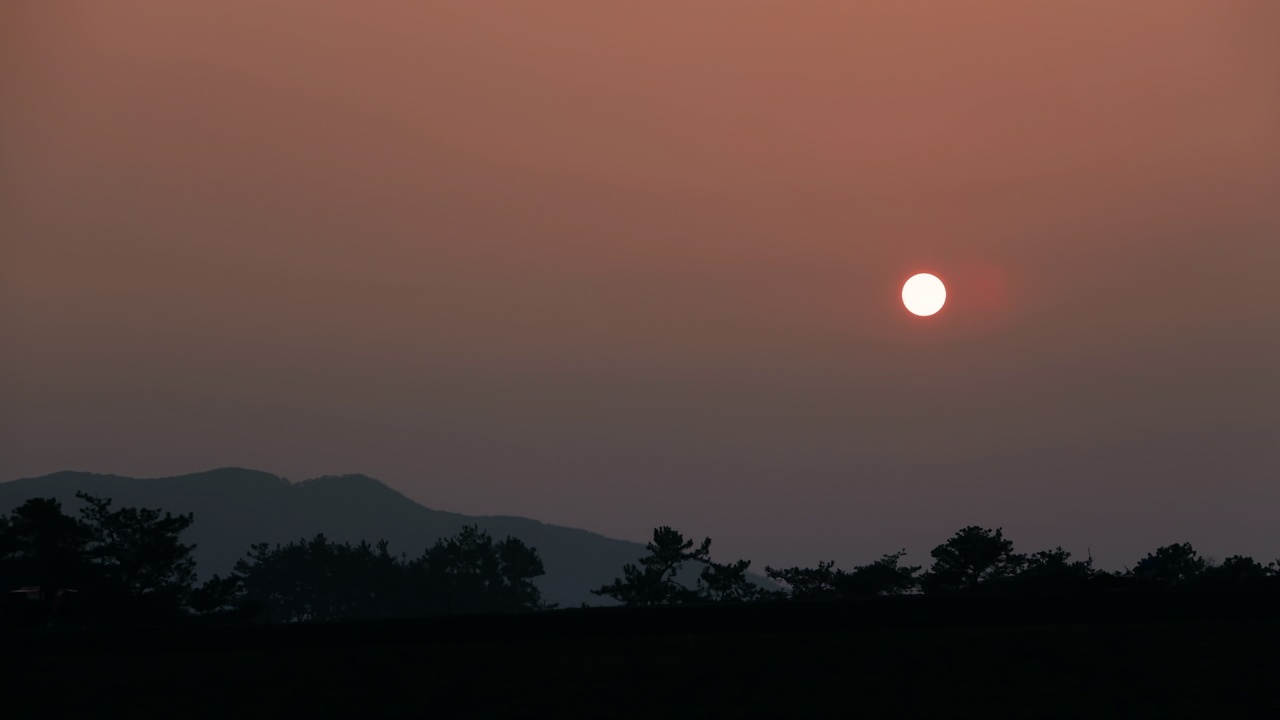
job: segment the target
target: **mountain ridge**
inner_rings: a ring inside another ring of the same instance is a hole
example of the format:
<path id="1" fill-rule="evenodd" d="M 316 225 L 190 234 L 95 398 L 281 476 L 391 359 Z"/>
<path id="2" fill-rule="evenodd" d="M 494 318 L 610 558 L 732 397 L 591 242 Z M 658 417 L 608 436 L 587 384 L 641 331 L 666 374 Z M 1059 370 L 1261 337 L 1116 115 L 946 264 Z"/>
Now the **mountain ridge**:
<path id="1" fill-rule="evenodd" d="M 331 541 L 346 542 L 387 540 L 393 553 L 415 557 L 440 538 L 457 533 L 465 525 L 476 525 L 500 540 L 510 535 L 537 549 L 548 573 L 536 581 L 546 601 L 564 606 L 612 603 L 588 592 L 620 576 L 623 563 L 634 562 L 646 553 L 641 543 L 611 538 L 584 529 L 553 525 L 536 519 L 510 515 L 474 516 L 428 508 L 376 478 L 361 474 L 319 476 L 295 482 L 264 471 L 235 467 L 224 467 L 176 476 L 148 478 L 68 470 L 0 483 L 0 512 L 8 512 L 32 497 L 54 497 L 62 503 L 65 512 L 75 514 L 84 503 L 74 496 L 79 491 L 111 499 L 116 507 L 132 506 L 151 507 L 174 513 L 193 513 L 196 520 L 183 539 L 196 545 L 195 554 L 201 579 L 217 574 L 226 575 L 254 543 L 284 544 L 324 533 Z"/>

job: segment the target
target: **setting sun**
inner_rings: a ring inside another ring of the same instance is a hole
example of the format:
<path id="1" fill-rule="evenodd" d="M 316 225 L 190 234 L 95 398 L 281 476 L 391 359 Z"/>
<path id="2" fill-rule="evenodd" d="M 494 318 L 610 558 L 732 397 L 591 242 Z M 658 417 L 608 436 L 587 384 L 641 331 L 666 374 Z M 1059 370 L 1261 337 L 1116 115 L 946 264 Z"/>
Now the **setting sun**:
<path id="1" fill-rule="evenodd" d="M 904 284 L 902 291 L 903 303 L 909 311 L 918 316 L 930 316 L 936 314 L 943 306 L 946 300 L 946 289 L 941 280 L 932 274 L 921 273 L 913 276 Z"/>

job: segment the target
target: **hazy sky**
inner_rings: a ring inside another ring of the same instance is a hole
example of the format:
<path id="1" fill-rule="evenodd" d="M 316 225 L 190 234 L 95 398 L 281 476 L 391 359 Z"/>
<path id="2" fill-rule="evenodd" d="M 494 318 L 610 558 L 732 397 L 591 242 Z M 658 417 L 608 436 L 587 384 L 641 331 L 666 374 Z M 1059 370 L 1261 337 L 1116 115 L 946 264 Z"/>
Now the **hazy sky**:
<path id="1" fill-rule="evenodd" d="M 864 561 L 905 546 L 916 563 L 961 525 L 1001 526 L 1024 551 L 1060 545 L 1117 569 L 1159 545 L 1188 540 L 1210 555 L 1280 556 L 1280 3 L 1258 2 L 651 2 L 32 2 L 0 4 L 0 479 L 72 469 L 156 476 L 237 464 L 301 478 L 358 471 L 378 477 L 429 507 L 472 513 L 522 515 L 637 540 L 659 523 L 713 538 L 713 556 L 775 564 Z M 901 282 L 922 270 L 947 282 L 950 302 L 938 317 L 914 318 L 899 303 Z"/>

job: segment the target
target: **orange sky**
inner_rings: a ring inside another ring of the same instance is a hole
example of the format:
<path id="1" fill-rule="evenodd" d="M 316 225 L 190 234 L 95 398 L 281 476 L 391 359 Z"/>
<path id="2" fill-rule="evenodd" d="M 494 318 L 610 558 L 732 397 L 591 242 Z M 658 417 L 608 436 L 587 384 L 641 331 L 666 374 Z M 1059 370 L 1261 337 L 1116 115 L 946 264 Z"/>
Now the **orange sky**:
<path id="1" fill-rule="evenodd" d="M 238 464 L 294 477 L 364 471 L 434 508 L 523 515 L 638 540 L 659 523 L 713 538 L 720 551 L 774 564 L 863 561 L 905 546 L 915 561 L 962 524 L 1000 525 L 1025 550 L 1060 544 L 1117 568 L 1158 545 L 1187 539 L 1211 554 L 1280 555 L 1280 380 L 1280 12 L 1274 2 L 454 2 L 7 2 L 0 18 L 0 479 L 71 469 L 158 476 Z M 948 282 L 949 305 L 930 320 L 907 315 L 897 296 L 903 279 L 924 270 Z"/>

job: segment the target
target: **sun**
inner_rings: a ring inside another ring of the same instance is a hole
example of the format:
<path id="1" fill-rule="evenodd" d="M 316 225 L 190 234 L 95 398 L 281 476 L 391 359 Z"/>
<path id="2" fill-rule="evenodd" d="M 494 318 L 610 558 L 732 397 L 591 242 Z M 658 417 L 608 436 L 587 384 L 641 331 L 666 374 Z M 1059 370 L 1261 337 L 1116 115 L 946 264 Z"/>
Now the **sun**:
<path id="1" fill-rule="evenodd" d="M 936 314 L 943 306 L 946 300 L 946 290 L 944 285 L 938 277 L 928 273 L 920 273 L 909 278 L 903 287 L 902 292 L 903 303 L 910 312 L 918 316 L 930 316 Z"/>

